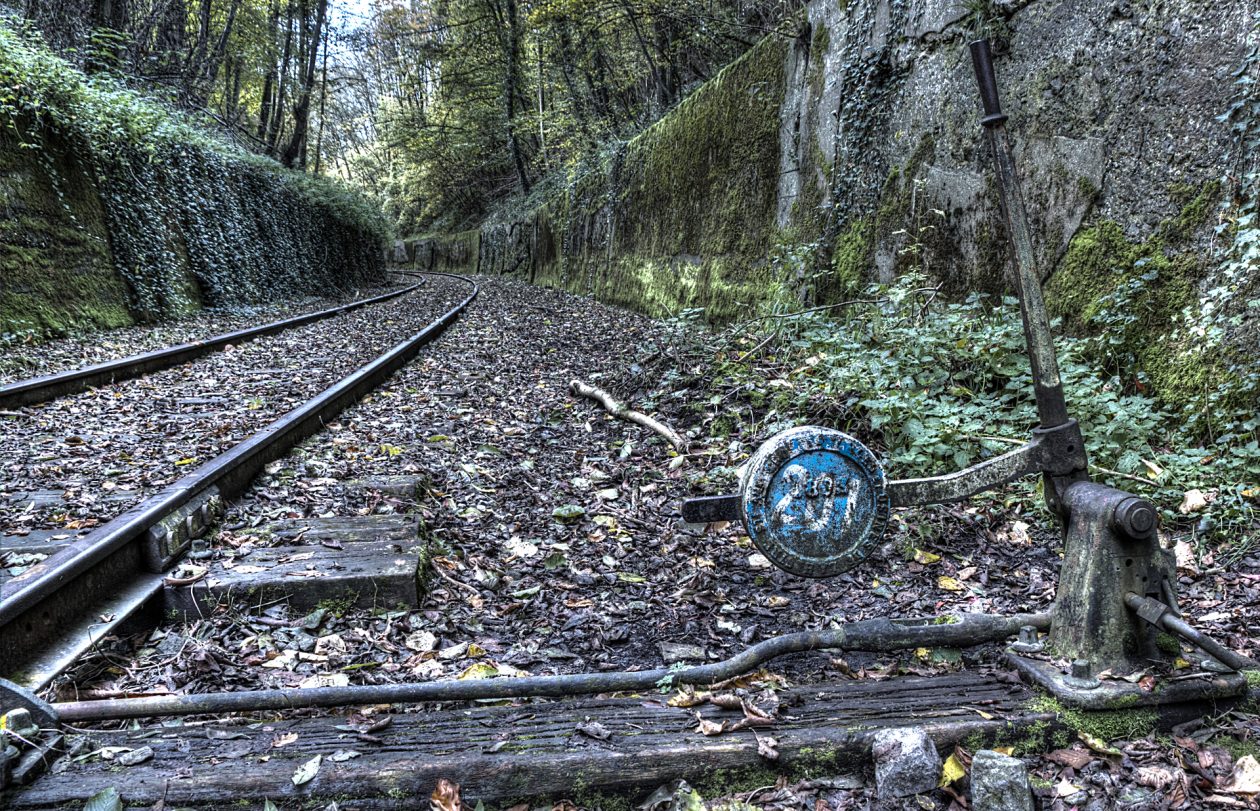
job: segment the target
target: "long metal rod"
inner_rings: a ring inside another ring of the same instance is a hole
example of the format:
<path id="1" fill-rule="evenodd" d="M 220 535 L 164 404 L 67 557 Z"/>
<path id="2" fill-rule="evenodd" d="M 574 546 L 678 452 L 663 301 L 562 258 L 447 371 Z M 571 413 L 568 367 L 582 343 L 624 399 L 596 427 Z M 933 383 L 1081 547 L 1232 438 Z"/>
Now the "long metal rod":
<path id="1" fill-rule="evenodd" d="M 935 646 L 961 647 L 1005 639 L 1028 625 L 1044 631 L 1050 627 L 1049 613 L 1004 616 L 961 613 L 925 619 L 873 619 L 846 624 L 837 629 L 780 635 L 753 646 L 721 662 L 675 670 L 668 669 L 412 683 L 163 696 L 59 703 L 52 705 L 61 721 L 68 723 L 157 716 L 236 712 L 249 712 L 386 703 L 408 703 L 567 696 L 612 692 L 642 691 L 680 684 L 711 684 L 749 672 L 768 661 L 787 654 L 820 649 L 886 651 Z"/>
<path id="2" fill-rule="evenodd" d="M 421 286 L 417 283 L 391 292 L 291 318 L 160 349 L 149 352 L 43 376 L 16 381 L 0 386 L 0 408 L 14 408 L 43 402 L 113 382 L 120 381 L 188 362 L 229 344 L 237 344 L 353 311 L 366 306 L 387 301 L 414 291 Z"/>
<path id="3" fill-rule="evenodd" d="M 0 626 L 6 625 L 55 595 L 57 591 L 145 532 L 151 526 L 213 485 L 226 494 L 245 486 L 263 465 L 280 455 L 375 386 L 412 358 L 419 348 L 438 336 L 478 294 L 480 288 L 469 279 L 451 274 L 432 273 L 460 280 L 472 288 L 466 298 L 433 322 L 380 357 L 199 468 L 86 536 L 4 584 L 0 592 Z"/>
<path id="4" fill-rule="evenodd" d="M 988 40 L 980 40 L 969 44 L 985 113 L 982 123 L 987 131 L 994 159 L 1003 213 L 1014 251 L 1016 289 L 1020 302 L 1026 342 L 1030 359 L 1041 428 L 1054 428 L 1067 422 L 1068 414 L 1048 317 L 1045 308 L 1026 211 L 1005 126 L 1006 117 L 1001 110 Z"/>
<path id="5" fill-rule="evenodd" d="M 1125 596 L 1126 605 L 1141 616 L 1144 609 L 1153 606 L 1161 610 L 1154 624 L 1192 644 L 1230 668 L 1240 671 L 1260 669 L 1260 663 L 1233 651 L 1190 625 L 1183 619 L 1175 615 L 1167 605 L 1151 598 L 1144 598 L 1132 592 L 1128 592 Z"/>

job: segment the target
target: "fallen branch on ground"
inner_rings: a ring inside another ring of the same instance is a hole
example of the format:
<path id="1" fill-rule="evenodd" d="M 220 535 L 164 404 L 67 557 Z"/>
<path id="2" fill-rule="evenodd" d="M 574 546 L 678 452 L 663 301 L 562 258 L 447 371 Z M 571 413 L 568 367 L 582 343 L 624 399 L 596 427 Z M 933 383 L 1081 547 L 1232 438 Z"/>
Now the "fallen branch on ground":
<path id="1" fill-rule="evenodd" d="M 607 412 L 617 418 L 634 423 L 653 431 L 668 440 L 678 453 L 686 452 L 687 444 L 685 439 L 672 429 L 654 418 L 637 411 L 631 410 L 616 400 L 611 395 L 599 388 L 575 379 L 570 382 L 569 387 L 572 394 L 586 397 L 600 403 Z"/>

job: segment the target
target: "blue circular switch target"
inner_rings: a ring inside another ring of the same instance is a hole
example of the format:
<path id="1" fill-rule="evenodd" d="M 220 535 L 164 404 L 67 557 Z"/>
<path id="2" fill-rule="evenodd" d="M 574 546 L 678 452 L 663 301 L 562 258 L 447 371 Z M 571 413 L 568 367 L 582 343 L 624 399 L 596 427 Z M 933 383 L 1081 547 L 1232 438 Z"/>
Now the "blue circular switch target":
<path id="1" fill-rule="evenodd" d="M 872 452 L 855 438 L 834 429 L 807 426 L 790 429 L 771 437 L 751 457 L 740 488 L 744 526 L 759 551 L 775 565 L 791 573 L 808 577 L 827 577 L 839 574 L 863 562 L 883 533 L 889 512 L 885 472 Z"/>

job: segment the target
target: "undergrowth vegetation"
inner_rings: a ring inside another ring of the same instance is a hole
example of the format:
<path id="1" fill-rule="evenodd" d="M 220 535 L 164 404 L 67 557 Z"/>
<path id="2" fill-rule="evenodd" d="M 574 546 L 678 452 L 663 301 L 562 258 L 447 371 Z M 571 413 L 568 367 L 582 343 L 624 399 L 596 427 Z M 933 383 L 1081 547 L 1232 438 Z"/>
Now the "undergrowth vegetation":
<path id="1" fill-rule="evenodd" d="M 1159 239 L 1108 255 L 1112 261 L 1097 271 L 1123 277 L 1108 293 L 1069 290 L 1071 325 L 1055 322 L 1056 346 L 1070 413 L 1081 422 L 1094 479 L 1150 498 L 1164 510 L 1164 526 L 1229 564 L 1260 548 L 1260 214 L 1260 13 L 1253 21 L 1253 44 L 1235 75 L 1235 101 L 1219 120 L 1230 125 L 1235 147 L 1225 160 L 1226 174 L 1199 197 L 1223 195 L 1213 246 L 1197 253 L 1171 254 Z M 685 398 L 700 385 L 716 393 L 693 405 L 708 435 L 758 442 L 776 431 L 810 421 L 857 434 L 884 456 L 891 478 L 945 474 L 1003 453 L 1025 442 L 1038 422 L 1018 300 L 977 295 L 948 301 L 915 250 L 934 227 L 929 217 L 902 251 L 911 269 L 891 284 L 855 289 L 849 301 L 801 311 L 800 279 L 808 285 L 818 244 L 780 245 L 772 259 L 782 280 L 762 306 L 762 316 L 717 333 L 702 330 L 703 311 L 686 311 L 677 318 L 677 338 L 686 356 L 659 388 Z M 1175 275 L 1179 261 L 1214 268 L 1199 278 Z M 1118 228 L 1102 223 L 1097 232 L 1127 246 Z M 729 488 L 731 470 L 718 470 L 712 486 Z M 1202 220 L 1197 208 L 1183 216 L 1189 229 Z M 671 375 L 704 377 L 703 381 L 670 379 Z"/>
<path id="2" fill-rule="evenodd" d="M 93 179 L 102 205 L 114 269 L 127 283 L 132 314 L 147 321 L 180 314 L 202 303 L 213 304 L 274 299 L 316 289 L 347 289 L 374 279 L 380 268 L 379 247 L 388 235 L 382 216 L 365 199 L 332 181 L 284 169 L 271 160 L 249 154 L 182 115 L 144 97 L 107 75 L 88 76 L 48 49 L 40 35 L 14 20 L 0 19 L 0 129 L 48 175 L 66 218 L 82 231 L 89 227 L 66 201 L 71 181 L 59 169 L 67 155 Z"/>
<path id="3" fill-rule="evenodd" d="M 1001 454 L 1026 441 L 1038 421 L 1017 299 L 974 295 L 962 301 L 945 301 L 919 274 L 910 273 L 890 285 L 873 285 L 852 305 L 796 314 L 773 314 L 714 334 L 699 330 L 694 312 L 679 317 L 678 338 L 688 357 L 682 368 L 702 369 L 716 395 L 694 406 L 704 414 L 704 432 L 716 436 L 735 435 L 741 425 L 753 427 L 755 442 L 792 425 L 814 422 L 854 433 L 883 454 L 891 478 L 943 474 Z M 1056 342 L 1070 413 L 1082 423 L 1094 479 L 1149 497 L 1165 509 L 1165 525 L 1225 548 L 1226 559 L 1248 553 L 1260 540 L 1260 418 L 1246 405 L 1221 417 L 1235 430 L 1218 436 L 1199 435 L 1178 410 L 1164 406 L 1148 394 L 1121 386 L 1122 377 L 1106 370 L 1114 358 L 1106 334 L 1089 337 L 1058 337 Z M 1186 491 L 1201 490 L 1209 504 L 1187 515 L 1178 512 Z M 664 381 L 662 389 L 695 389 L 677 381 Z"/>

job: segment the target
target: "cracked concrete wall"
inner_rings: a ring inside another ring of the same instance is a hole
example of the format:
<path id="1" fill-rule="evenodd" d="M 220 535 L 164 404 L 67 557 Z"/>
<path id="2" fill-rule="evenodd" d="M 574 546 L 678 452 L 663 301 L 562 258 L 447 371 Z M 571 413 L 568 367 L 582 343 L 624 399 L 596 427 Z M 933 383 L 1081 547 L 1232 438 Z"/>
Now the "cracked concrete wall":
<path id="1" fill-rule="evenodd" d="M 1202 188 L 1226 173 L 1221 157 L 1231 149 L 1227 127 L 1215 118 L 1226 110 L 1234 91 L 1231 73 L 1242 63 L 1252 0 L 1140 2 L 1081 0 L 1025 0 L 992 4 L 985 26 L 995 43 L 997 74 L 1044 276 L 1051 273 L 1086 218 L 1115 220 L 1134 243 L 1145 239 L 1184 205 L 1182 188 Z M 807 8 L 807 26 L 784 65 L 790 79 L 783 112 L 783 157 L 777 213 L 781 227 L 801 218 L 809 184 L 835 190 L 832 229 L 838 237 L 860 224 L 865 243 L 858 250 L 878 278 L 886 280 L 920 256 L 924 265 L 955 289 L 1001 289 L 1007 252 L 967 44 L 976 35 L 975 3 L 953 0 L 814 1 Z M 1201 244 L 1212 231 L 1205 220 L 1197 235 Z"/>
<path id="2" fill-rule="evenodd" d="M 791 32 L 773 35 L 608 160 L 556 180 L 557 193 L 522 213 L 520 205 L 483 225 L 470 255 L 468 234 L 452 235 L 459 250 L 443 251 L 440 238 L 419 247 L 424 258 L 473 256 L 479 271 L 516 273 L 656 314 L 704 306 L 713 321 L 745 315 L 795 277 L 801 301 L 824 303 L 849 297 L 870 279 L 886 280 L 915 267 L 945 281 L 948 292 L 1006 291 L 1010 260 L 967 44 L 981 27 L 994 40 L 996 69 L 1044 277 L 1063 264 L 1074 237 L 1102 221 L 1114 221 L 1133 246 L 1159 239 L 1163 250 L 1196 256 L 1205 273 L 1215 202 L 1200 194 L 1225 173 L 1222 156 L 1231 149 L 1227 126 L 1217 120 L 1234 95 L 1232 74 L 1243 58 L 1253 0 L 1112 0 L 812 0 Z M 766 145 L 753 160 L 732 158 L 751 142 Z M 822 257 L 800 260 L 802 245 L 817 245 Z M 764 200 L 768 205 L 732 208 L 731 201 Z M 729 233 L 733 223 L 742 236 L 736 249 Z M 444 267 L 470 267 L 451 258 Z"/>

